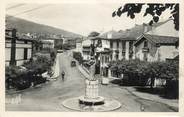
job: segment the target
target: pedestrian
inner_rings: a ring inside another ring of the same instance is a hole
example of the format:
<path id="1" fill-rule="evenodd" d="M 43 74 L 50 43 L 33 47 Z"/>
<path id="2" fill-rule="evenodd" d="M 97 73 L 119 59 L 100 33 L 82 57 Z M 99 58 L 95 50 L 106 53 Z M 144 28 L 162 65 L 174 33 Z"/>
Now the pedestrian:
<path id="1" fill-rule="evenodd" d="M 62 73 L 62 81 L 64 81 L 65 72 L 63 70 Z"/>

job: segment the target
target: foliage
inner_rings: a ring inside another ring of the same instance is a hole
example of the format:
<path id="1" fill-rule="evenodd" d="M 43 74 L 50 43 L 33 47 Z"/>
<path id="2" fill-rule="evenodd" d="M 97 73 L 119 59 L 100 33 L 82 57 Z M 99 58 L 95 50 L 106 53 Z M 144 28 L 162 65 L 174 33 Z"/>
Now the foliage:
<path id="1" fill-rule="evenodd" d="M 25 62 L 23 66 L 27 68 L 28 69 L 32 70 L 37 73 L 40 74 L 41 74 L 49 69 L 52 64 L 52 62 L 50 58 L 51 57 L 46 56 L 39 54 L 41 55 L 36 55 L 35 58 L 36 59 L 31 61 Z"/>
<path id="2" fill-rule="evenodd" d="M 127 60 L 123 60 L 119 61 L 114 61 L 110 63 L 111 70 L 119 74 L 125 74 L 127 75 L 129 79 L 134 79 L 136 80 L 140 78 L 160 78 L 172 80 L 174 79 L 178 79 L 179 75 L 178 75 L 179 73 L 178 68 L 179 70 L 179 65 L 177 61 L 167 62 L 149 62 L 137 60 L 133 60 L 125 61 Z"/>
<path id="3" fill-rule="evenodd" d="M 77 60 L 79 63 L 80 64 L 82 64 L 83 60 L 82 54 L 79 52 L 73 52 L 73 58 Z"/>
<path id="4" fill-rule="evenodd" d="M 154 79 L 157 78 L 165 79 L 166 80 L 166 84 L 167 85 L 163 86 L 164 94 L 167 98 L 178 98 L 179 82 L 178 84 L 179 78 L 179 62 L 177 61 L 156 62 L 149 62 L 137 60 L 128 60 L 130 61 L 124 60 L 120 60 L 122 61 L 113 61 L 110 63 L 110 67 L 112 72 L 116 72 L 114 73 L 118 76 L 122 75 L 121 74 L 125 75 L 123 77 L 123 85 L 145 86 L 146 85 L 149 78 L 151 78 L 151 83 L 150 85 L 152 89 L 154 84 Z"/>
<path id="5" fill-rule="evenodd" d="M 68 50 L 72 49 L 72 46 L 70 44 L 66 43 L 64 45 L 63 43 L 63 48 L 64 50 Z"/>
<path id="6" fill-rule="evenodd" d="M 125 4 L 122 9 L 122 6 L 117 9 L 119 10 L 114 11 L 112 14 L 113 17 L 118 16 L 120 17 L 123 13 L 127 13 L 127 17 L 131 17 L 129 18 L 133 19 L 135 18 L 135 14 L 136 14 L 140 13 L 144 5 L 145 7 L 146 5 L 146 9 L 143 16 L 147 16 L 148 14 L 152 16 L 152 20 L 148 23 L 151 25 L 154 23 L 157 23 L 159 20 L 159 18 L 165 10 L 170 9 L 171 13 L 170 18 L 173 18 L 174 19 L 175 29 L 178 30 L 179 30 L 179 4 L 177 3 L 171 3 L 161 4 L 156 3 L 148 4 L 136 3 L 133 3 L 129 4 Z"/>
<path id="7" fill-rule="evenodd" d="M 52 64 L 53 63 L 51 58 L 48 56 L 41 54 L 36 54 L 33 60 L 29 61 L 24 63 L 23 66 L 10 66 L 6 67 L 6 73 L 5 71 L 6 79 L 6 85 L 8 89 L 11 86 L 15 88 L 20 90 L 23 89 L 27 88 L 31 86 L 31 83 L 35 84 L 34 85 L 42 83 L 46 81 L 46 79 L 41 76 L 41 74 L 47 71 L 49 71 Z"/>
<path id="8" fill-rule="evenodd" d="M 99 35 L 101 33 L 99 33 L 95 31 L 91 32 L 88 36 L 89 37 L 95 37 Z"/>

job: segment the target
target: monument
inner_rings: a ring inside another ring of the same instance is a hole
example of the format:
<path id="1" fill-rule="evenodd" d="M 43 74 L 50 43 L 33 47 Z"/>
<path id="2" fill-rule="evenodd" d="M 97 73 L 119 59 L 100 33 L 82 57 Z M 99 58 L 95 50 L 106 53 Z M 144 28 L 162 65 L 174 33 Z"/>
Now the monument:
<path id="1" fill-rule="evenodd" d="M 104 104 L 104 98 L 98 95 L 99 90 L 98 85 L 99 85 L 99 81 L 98 80 L 96 76 L 95 78 L 95 62 L 92 66 L 91 64 L 90 70 L 90 74 L 88 79 L 87 77 L 85 80 L 85 95 L 80 97 L 79 99 L 79 103 L 81 104 L 88 105 L 100 105 Z"/>
<path id="2" fill-rule="evenodd" d="M 85 90 L 84 88 L 85 94 L 83 96 L 66 99 L 64 102 L 63 100 L 62 104 L 63 106 L 69 109 L 80 111 L 93 111 L 97 112 L 110 111 L 117 109 L 121 107 L 121 103 L 116 100 L 109 98 L 105 98 L 101 96 L 99 96 L 99 80 L 96 76 L 95 78 L 95 62 L 92 66 L 91 64 L 89 76 L 85 78 Z"/>

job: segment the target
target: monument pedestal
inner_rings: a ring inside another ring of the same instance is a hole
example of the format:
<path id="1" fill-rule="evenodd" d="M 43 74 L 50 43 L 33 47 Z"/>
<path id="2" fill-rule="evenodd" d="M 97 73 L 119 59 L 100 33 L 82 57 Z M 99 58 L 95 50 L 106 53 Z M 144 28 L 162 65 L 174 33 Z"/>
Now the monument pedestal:
<path id="1" fill-rule="evenodd" d="M 85 96 L 83 96 L 79 97 L 79 104 L 90 105 L 100 105 L 104 104 L 104 98 L 100 96 L 98 96 L 98 80 L 91 81 L 91 80 L 86 79 L 85 82 Z"/>

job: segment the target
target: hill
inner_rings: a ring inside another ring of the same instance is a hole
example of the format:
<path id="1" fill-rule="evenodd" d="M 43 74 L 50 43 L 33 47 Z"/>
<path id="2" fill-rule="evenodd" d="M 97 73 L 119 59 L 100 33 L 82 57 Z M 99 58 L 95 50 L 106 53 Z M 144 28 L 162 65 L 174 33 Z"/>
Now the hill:
<path id="1" fill-rule="evenodd" d="M 77 34 L 61 29 L 49 26 L 43 24 L 39 24 L 34 22 L 29 21 L 19 18 L 11 16 L 6 16 L 6 23 L 7 27 L 11 28 L 15 28 L 17 29 L 19 33 L 44 33 L 48 34 L 46 33 L 55 34 L 61 34 L 65 37 L 69 37 L 74 38 L 82 37 L 82 35 Z"/>

